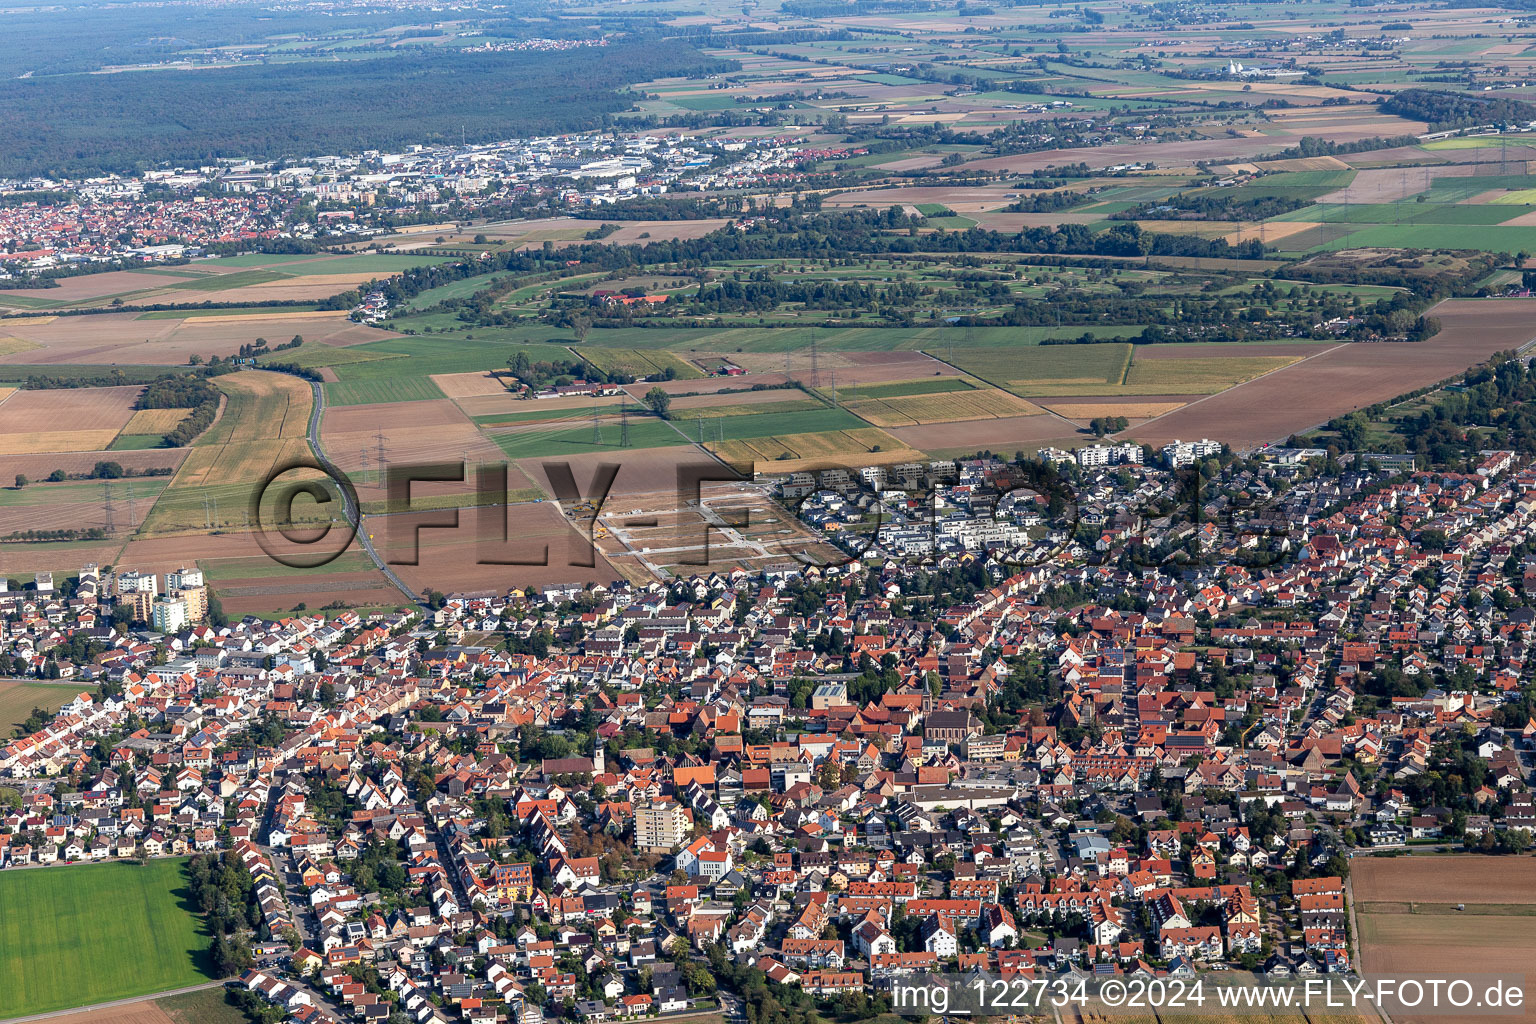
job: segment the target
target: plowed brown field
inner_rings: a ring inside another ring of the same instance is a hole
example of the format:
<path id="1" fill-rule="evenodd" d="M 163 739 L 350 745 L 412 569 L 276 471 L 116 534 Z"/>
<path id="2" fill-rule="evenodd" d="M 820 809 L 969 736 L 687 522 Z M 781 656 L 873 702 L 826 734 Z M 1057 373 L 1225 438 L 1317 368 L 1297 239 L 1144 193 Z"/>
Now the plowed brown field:
<path id="1" fill-rule="evenodd" d="M 1431 313 L 1443 323 L 1439 335 L 1420 343 L 1347 343 L 1263 377 L 1193 403 L 1134 430 L 1131 435 L 1143 443 L 1162 444 L 1174 439 L 1214 438 L 1240 448 L 1280 440 L 1352 411 L 1451 377 L 1486 360 L 1496 351 L 1521 348 L 1536 336 L 1535 306 L 1528 300 L 1487 300 L 1461 299 L 1442 302 Z"/>

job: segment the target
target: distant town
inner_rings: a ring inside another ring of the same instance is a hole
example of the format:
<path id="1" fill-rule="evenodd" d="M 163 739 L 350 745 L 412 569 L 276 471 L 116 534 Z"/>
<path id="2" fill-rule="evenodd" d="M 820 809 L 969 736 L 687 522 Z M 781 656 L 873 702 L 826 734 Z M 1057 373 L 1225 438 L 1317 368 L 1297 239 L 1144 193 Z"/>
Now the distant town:
<path id="1" fill-rule="evenodd" d="M 224 161 L 216 165 L 149 172 L 139 177 L 0 180 L 0 281 L 63 268 L 86 269 L 174 260 L 206 253 L 210 247 L 252 248 L 281 239 L 313 240 L 380 235 L 400 224 L 482 216 L 511 202 L 525 209 L 537 205 L 552 213 L 603 207 L 677 191 L 736 190 L 794 181 L 804 163 L 850 154 L 778 139 L 635 135 L 613 133 L 517 139 L 465 147 L 415 147 L 403 152 L 320 157 L 303 164 Z"/>

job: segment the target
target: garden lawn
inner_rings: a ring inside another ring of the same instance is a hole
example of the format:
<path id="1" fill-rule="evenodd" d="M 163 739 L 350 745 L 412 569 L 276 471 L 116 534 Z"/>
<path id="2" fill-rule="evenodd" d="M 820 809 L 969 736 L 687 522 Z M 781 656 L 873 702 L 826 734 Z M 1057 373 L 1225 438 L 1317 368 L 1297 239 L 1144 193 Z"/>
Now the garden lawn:
<path id="1" fill-rule="evenodd" d="M 165 859 L 139 865 L 122 863 L 49 867 L 0 872 L 0 992 L 5 993 L 4 1008 L 8 1016 L 27 1015 L 148 994 L 198 984 L 213 979 L 204 924 L 188 905 L 189 888 L 184 859 Z"/>

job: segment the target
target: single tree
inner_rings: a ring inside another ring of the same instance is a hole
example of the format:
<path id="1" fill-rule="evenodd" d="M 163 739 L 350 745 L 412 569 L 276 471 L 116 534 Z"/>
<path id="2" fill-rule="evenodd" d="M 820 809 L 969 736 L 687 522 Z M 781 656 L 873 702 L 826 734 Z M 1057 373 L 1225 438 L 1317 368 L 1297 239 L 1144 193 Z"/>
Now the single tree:
<path id="1" fill-rule="evenodd" d="M 670 419 L 670 394 L 658 387 L 652 387 L 645 396 L 645 403 L 655 414 L 664 419 Z"/>

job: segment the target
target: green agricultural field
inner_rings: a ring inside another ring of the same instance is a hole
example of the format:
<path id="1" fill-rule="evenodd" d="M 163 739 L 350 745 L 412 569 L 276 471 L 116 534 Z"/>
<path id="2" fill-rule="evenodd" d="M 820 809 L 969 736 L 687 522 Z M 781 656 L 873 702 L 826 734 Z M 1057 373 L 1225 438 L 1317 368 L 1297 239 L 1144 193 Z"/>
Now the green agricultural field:
<path id="1" fill-rule="evenodd" d="M 70 685 L 17 682 L 0 682 L 0 742 L 8 742 L 17 726 L 28 718 L 34 708 L 41 708 L 50 712 L 55 712 L 84 689 L 82 685 Z M 4 908 L 0 905 L 0 915 L 4 914 Z"/>
<path id="2" fill-rule="evenodd" d="M 1430 151 L 1458 150 L 1492 148 L 1510 145 L 1509 140 L 1502 136 L 1477 136 L 1435 140 L 1422 144 L 1421 148 Z M 1526 144 L 1523 140 L 1517 140 L 1513 143 L 1518 146 Z"/>
<path id="3" fill-rule="evenodd" d="M 262 284 L 283 279 L 287 274 L 263 269 L 251 269 L 218 275 L 187 282 L 177 286 L 181 290 L 216 292 L 241 287 Z"/>
<path id="4" fill-rule="evenodd" d="M 331 364 L 342 382 L 379 379 L 395 379 L 405 373 L 424 378 L 429 375 L 502 369 L 508 366 L 518 345 L 535 339 L 529 332 L 500 331 L 476 329 L 469 332 L 475 337 L 402 337 L 345 348 L 353 362 Z M 569 359 L 569 352 L 541 348 L 528 351 L 534 361 L 554 358 Z M 387 357 L 401 355 L 411 357 L 407 367 Z M 501 334 L 512 335 L 519 340 L 510 344 Z M 552 329 L 544 328 L 539 340 L 549 336 Z M 384 358 L 366 359 L 365 355 Z"/>
<path id="5" fill-rule="evenodd" d="M 191 910 L 184 859 L 166 859 L 137 865 L 123 863 L 50 867 L 41 870 L 0 872 L 0 992 L 5 993 L 5 1011 L 10 1015 L 28 1015 L 148 994 L 202 983 L 213 978 L 204 923 Z"/>
<path id="6" fill-rule="evenodd" d="M 472 418 L 477 425 L 489 427 L 500 426 L 510 426 L 522 423 L 557 420 L 584 420 L 589 422 L 593 407 L 601 409 L 606 414 L 617 413 L 621 404 L 637 410 L 641 408 L 633 399 L 611 398 L 600 398 L 593 401 L 592 405 L 576 408 L 539 409 L 535 407 L 523 410 L 481 415 Z"/>
<path id="7" fill-rule="evenodd" d="M 1235 201 L 1270 199 L 1293 200 L 1300 202 L 1310 203 L 1318 198 L 1335 190 L 1327 186 L 1292 186 L 1270 185 L 1261 182 L 1250 185 L 1244 185 L 1220 191 Z"/>
<path id="8" fill-rule="evenodd" d="M 735 95 L 717 92 L 712 94 L 679 96 L 662 96 L 667 103 L 693 111 L 710 111 L 729 110 L 738 107 Z"/>
<path id="9" fill-rule="evenodd" d="M 611 417 L 601 424 L 601 443 L 595 442 L 592 426 L 527 429 L 491 435 L 493 441 L 512 459 L 603 452 L 621 456 L 626 452 L 645 448 L 666 447 L 688 444 L 688 440 L 669 423 L 652 418 L 635 418 L 629 422 L 630 448 L 620 448 L 621 426 Z"/>
<path id="10" fill-rule="evenodd" d="M 705 375 L 691 364 L 675 355 L 663 350 L 644 350 L 632 348 L 610 348 L 573 346 L 572 351 L 590 364 L 607 373 L 619 373 L 639 377 L 652 377 L 664 373 L 670 369 L 674 379 L 700 379 Z"/>
<path id="11" fill-rule="evenodd" d="M 8 486 L 0 489 L 0 508 L 15 508 L 77 503 L 102 503 L 104 494 L 103 480 L 58 482 L 34 481 L 24 488 L 18 489 Z M 171 476 L 126 478 L 111 481 L 114 494 L 120 501 L 126 497 L 125 488 L 131 486 L 134 500 L 151 499 L 166 487 Z"/>
<path id="12" fill-rule="evenodd" d="M 1450 203 L 1463 201 L 1486 192 L 1500 189 L 1517 190 L 1536 188 L 1536 177 L 1522 174 L 1484 174 L 1464 176 L 1444 176 L 1432 178 L 1429 185 L 1429 195 L 1433 201 Z"/>
<path id="13" fill-rule="evenodd" d="M 1420 225 L 1429 224 L 1470 226 L 1495 225 L 1520 215 L 1525 211 L 1498 205 L 1466 205 L 1455 203 L 1406 201 L 1400 204 L 1325 204 L 1308 207 L 1277 216 L 1273 220 L 1356 224 L 1399 225 Z"/>
<path id="14" fill-rule="evenodd" d="M 117 451 L 132 450 L 143 450 L 159 447 L 164 439 L 164 435 L 156 434 L 120 434 L 109 446 L 109 450 Z"/>
<path id="15" fill-rule="evenodd" d="M 812 398 L 806 397 L 777 402 L 710 406 L 680 409 L 674 407 L 672 412 L 675 419 L 685 423 L 699 418 L 708 419 L 762 415 L 787 415 L 824 410 L 827 404 Z"/>
<path id="16" fill-rule="evenodd" d="M 281 267 L 283 275 L 300 276 L 376 273 L 382 276 L 390 276 L 418 266 L 442 264 L 457 261 L 452 257 L 417 254 L 360 254 L 335 259 L 319 258 Z"/>
<path id="17" fill-rule="evenodd" d="M 1503 195 L 1492 198 L 1488 201 L 1489 205 L 1500 205 L 1529 206 L 1536 205 L 1536 188 L 1524 188 L 1510 191 Z"/>
<path id="18" fill-rule="evenodd" d="M 29 377 L 38 376 L 78 378 L 90 382 L 92 386 L 111 386 L 148 383 L 170 372 L 175 372 L 178 368 L 170 366 L 90 364 L 0 364 L 0 384 L 11 384 L 25 382 Z"/>
<path id="19" fill-rule="evenodd" d="M 927 217 L 925 223 L 927 227 L 938 228 L 949 230 L 965 230 L 976 226 L 977 221 L 967 217 L 955 215 L 957 216 L 945 216 Z"/>
<path id="20" fill-rule="evenodd" d="M 685 409 L 674 413 L 676 425 L 696 441 L 701 429 L 703 440 L 738 440 L 789 434 L 815 433 L 827 431 L 858 429 L 867 426 L 865 422 L 843 409 L 821 407 L 812 410 L 790 413 L 771 412 L 712 418 L 699 423 L 698 418 L 691 419 Z"/>
<path id="21" fill-rule="evenodd" d="M 401 354 L 372 351 L 368 346 L 338 347 L 315 343 L 302 345 L 298 348 L 273 352 L 257 357 L 258 366 L 273 363 L 291 363 L 306 368 L 332 367 L 356 363 L 405 358 Z"/>
<path id="22" fill-rule="evenodd" d="M 963 370 L 1020 395 L 1035 393 L 1062 394 L 1061 387 L 1105 389 L 1106 385 L 1117 385 L 1123 382 L 1130 362 L 1132 347 L 1128 344 L 1092 344 L 1088 345 L 1065 345 L 1007 349 L 968 349 L 955 351 L 954 362 Z M 1044 386 L 1046 390 L 1033 390 L 1036 385 Z M 1095 393 L 1091 390 L 1081 390 L 1077 393 Z"/>
<path id="23" fill-rule="evenodd" d="M 1219 392 L 1234 385 L 1299 361 L 1303 357 L 1298 356 L 1222 356 L 1149 360 L 1133 363 L 1126 378 L 1126 386 L 1144 393 L 1175 393 L 1186 394 Z"/>
<path id="24" fill-rule="evenodd" d="M 1254 183 L 1273 186 L 1300 187 L 1326 186 L 1332 188 L 1341 188 L 1350 184 L 1356 175 L 1356 170 L 1331 170 L 1301 171 L 1282 172 L 1265 175 Z"/>
<path id="25" fill-rule="evenodd" d="M 312 260 L 317 258 L 315 254 L 299 253 L 274 254 L 262 253 L 247 253 L 208 260 L 200 260 L 183 267 L 170 268 L 167 273 L 176 273 L 184 270 L 196 272 L 209 272 L 216 269 L 234 267 L 241 268 L 260 267 Z"/>
<path id="26" fill-rule="evenodd" d="M 323 385 L 327 404 L 339 406 L 437 400 L 446 397 L 436 384 L 423 376 L 402 376 L 397 378 L 376 378 L 358 381 L 329 382 Z"/>
<path id="27" fill-rule="evenodd" d="M 1346 237 L 1323 245 L 1321 249 L 1364 248 L 1475 249 L 1513 254 L 1523 251 L 1536 251 L 1536 227 L 1426 224 L 1375 225 L 1352 233 Z M 1507 207 L 1500 207 L 1512 215 L 1516 212 Z"/>
<path id="28" fill-rule="evenodd" d="M 157 310 L 139 314 L 135 319 L 140 320 L 154 320 L 193 319 L 205 317 L 226 316 L 249 314 L 269 314 L 276 311 L 284 313 L 306 311 L 312 311 L 318 308 L 314 303 L 285 305 L 277 309 L 270 306 L 222 306 L 204 309 L 176 310 Z"/>
<path id="29" fill-rule="evenodd" d="M 366 572 L 377 568 L 369 556 L 361 551 L 346 551 L 324 566 L 312 568 L 297 568 L 284 565 L 266 556 L 198 559 L 196 564 L 204 571 L 206 578 L 216 585 L 227 580 L 298 577 L 335 573 Z"/>
<path id="30" fill-rule="evenodd" d="M 56 308 L 69 304 L 63 301 L 43 299 L 33 296 L 20 296 L 5 292 L 0 292 L 0 305 L 22 309 L 33 310 L 43 310 Z"/>
<path id="31" fill-rule="evenodd" d="M 840 398 L 847 401 L 867 399 L 879 399 L 973 390 L 975 386 L 964 378 L 951 376 L 936 377 L 926 379 L 878 384 L 867 384 L 844 387 L 839 389 Z"/>
<path id="32" fill-rule="evenodd" d="M 951 347 L 1032 346 L 1050 338 L 1077 337 L 1086 332 L 1107 340 L 1118 340 L 1139 335 L 1143 325 L 1068 325 L 1061 327 L 1018 327 L 816 328 L 814 334 L 820 351 L 870 351 L 925 350 L 941 356 Z M 714 353 L 728 358 L 734 352 L 791 353 L 797 368 L 807 368 L 811 329 L 750 327 L 662 330 L 643 328 L 617 328 L 591 332 L 588 343 L 639 348 L 666 348 L 679 353 Z M 540 326 L 542 336 L 552 336 L 554 330 Z M 544 339 L 525 332 L 528 341 Z"/>
<path id="33" fill-rule="evenodd" d="M 497 285 L 516 275 L 510 273 L 479 275 L 461 279 L 420 293 L 405 303 L 406 308 L 414 310 L 425 309 L 445 301 L 466 298 L 478 292 Z"/>

